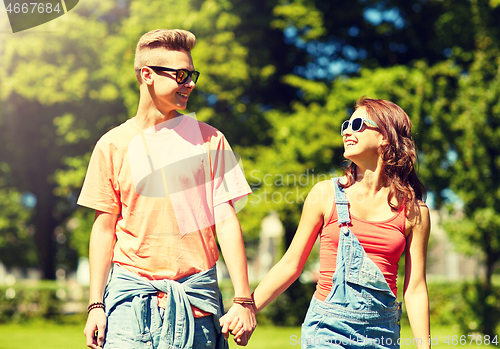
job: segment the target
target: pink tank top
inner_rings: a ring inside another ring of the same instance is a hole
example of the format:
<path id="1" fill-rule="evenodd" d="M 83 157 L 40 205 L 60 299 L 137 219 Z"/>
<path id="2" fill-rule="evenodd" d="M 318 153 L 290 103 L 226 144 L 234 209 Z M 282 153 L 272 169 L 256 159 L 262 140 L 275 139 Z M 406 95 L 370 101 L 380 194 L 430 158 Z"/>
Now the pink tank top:
<path id="1" fill-rule="evenodd" d="M 378 266 L 395 296 L 397 295 L 397 289 L 396 284 L 399 261 L 404 250 L 406 242 L 405 235 L 405 211 L 403 207 L 398 213 L 391 218 L 387 220 L 379 222 L 370 222 L 359 219 L 351 214 L 351 224 L 350 229 L 356 236 L 370 259 Z M 334 206 L 327 224 L 325 224 L 320 232 L 320 266 L 319 277 L 316 289 L 315 297 L 323 302 L 330 292 L 332 287 L 332 278 L 335 271 L 340 229 L 338 223 L 336 206 Z"/>

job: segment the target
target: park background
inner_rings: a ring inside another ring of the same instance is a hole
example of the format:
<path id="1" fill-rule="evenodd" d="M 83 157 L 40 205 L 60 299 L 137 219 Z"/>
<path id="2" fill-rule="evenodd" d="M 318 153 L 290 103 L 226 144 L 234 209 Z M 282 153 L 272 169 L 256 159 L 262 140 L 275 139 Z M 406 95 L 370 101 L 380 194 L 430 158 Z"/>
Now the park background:
<path id="1" fill-rule="evenodd" d="M 88 243 L 94 212 L 76 205 L 91 151 L 99 136 L 137 113 L 138 87 L 133 68 L 135 46 L 141 34 L 156 28 L 180 28 L 192 31 L 198 38 L 192 57 L 201 76 L 185 112 L 196 112 L 196 117 L 222 130 L 240 157 L 253 192 L 238 215 L 244 231 L 252 285 L 279 259 L 295 233 L 305 195 L 316 182 L 342 173 L 343 153 L 340 125 L 352 112 L 355 101 L 362 95 L 394 101 L 410 115 L 419 156 L 418 171 L 428 191 L 427 203 L 432 210 L 432 228 L 428 268 L 432 334 L 442 340 L 467 335 L 467 345 L 475 344 L 480 335 L 498 336 L 500 316 L 500 110 L 500 0 L 187 0 L 181 1 L 81 0 L 71 12 L 43 25 L 13 35 L 4 6 L 0 12 L 0 348 L 85 348 L 82 330 L 85 321 Z M 300 279 L 283 295 L 259 315 L 259 324 L 249 348 L 291 347 L 290 335 L 300 336 L 299 327 L 314 289 L 318 250 L 314 250 Z M 231 288 L 221 267 L 221 286 L 227 300 L 231 298 Z M 412 338 L 407 321 L 403 317 L 403 337 Z"/>

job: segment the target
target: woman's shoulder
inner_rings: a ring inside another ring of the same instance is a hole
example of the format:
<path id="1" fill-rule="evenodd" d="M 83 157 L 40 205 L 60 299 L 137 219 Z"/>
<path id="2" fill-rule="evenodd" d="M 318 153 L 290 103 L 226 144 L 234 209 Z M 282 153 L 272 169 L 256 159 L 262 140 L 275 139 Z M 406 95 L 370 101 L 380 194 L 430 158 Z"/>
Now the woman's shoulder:
<path id="1" fill-rule="evenodd" d="M 336 177 L 327 180 L 323 180 L 316 183 L 311 190 L 311 192 L 320 193 L 335 193 L 335 182 L 339 180 L 339 178 L 342 183 L 342 178 L 344 177 Z"/>
<path id="2" fill-rule="evenodd" d="M 427 214 L 429 213 L 429 209 L 425 202 L 421 201 L 423 200 L 416 199 L 409 204 L 408 203 L 406 207 L 408 214 L 408 218 L 412 217 L 416 217 Z"/>
<path id="3" fill-rule="evenodd" d="M 421 229 L 426 231 L 430 229 L 430 215 L 428 206 L 421 200 L 415 200 L 406 207 L 407 211 L 407 221 L 413 231 L 416 229 L 421 230 Z"/>
<path id="4" fill-rule="evenodd" d="M 335 201 L 335 182 L 331 179 L 321 181 L 315 184 L 307 196 L 306 203 L 309 208 L 314 208 L 316 211 L 321 212 L 322 215 L 326 215 L 330 213 L 333 205 Z"/>
<path id="5" fill-rule="evenodd" d="M 329 179 L 320 181 L 315 184 L 311 190 L 309 195 L 321 195 L 322 197 L 326 197 L 327 201 L 329 202 L 333 201 L 335 197 L 336 185 L 337 183 L 342 184 L 348 182 L 344 175 L 343 177 L 333 177 Z"/>

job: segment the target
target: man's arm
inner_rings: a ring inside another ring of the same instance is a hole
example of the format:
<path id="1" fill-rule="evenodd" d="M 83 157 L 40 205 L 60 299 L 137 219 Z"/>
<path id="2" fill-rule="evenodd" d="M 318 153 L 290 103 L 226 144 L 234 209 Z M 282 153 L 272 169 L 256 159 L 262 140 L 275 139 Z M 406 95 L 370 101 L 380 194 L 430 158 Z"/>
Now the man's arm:
<path id="1" fill-rule="evenodd" d="M 113 251 L 116 240 L 115 228 L 118 216 L 117 214 L 112 214 L 100 211 L 96 211 L 95 219 L 91 233 L 89 249 L 90 277 L 90 291 L 89 304 L 103 302 L 104 292 L 109 275 L 113 255 Z M 84 331 L 86 338 L 88 347 L 94 349 L 101 348 L 103 344 L 106 325 L 106 317 L 104 309 L 97 308 L 90 311 Z M 95 331 L 99 331 L 95 338 Z"/>
<path id="2" fill-rule="evenodd" d="M 235 297 L 241 297 L 250 298 L 251 294 L 248 280 L 247 263 L 243 238 L 240 224 L 232 206 L 229 202 L 215 206 L 216 230 L 220 247 L 233 285 Z M 244 334 L 237 342 L 240 345 L 246 345 L 256 326 L 254 307 L 250 305 L 234 304 L 226 315 L 228 319 L 225 326 L 228 326 L 233 319 L 237 318 L 242 322 Z"/>

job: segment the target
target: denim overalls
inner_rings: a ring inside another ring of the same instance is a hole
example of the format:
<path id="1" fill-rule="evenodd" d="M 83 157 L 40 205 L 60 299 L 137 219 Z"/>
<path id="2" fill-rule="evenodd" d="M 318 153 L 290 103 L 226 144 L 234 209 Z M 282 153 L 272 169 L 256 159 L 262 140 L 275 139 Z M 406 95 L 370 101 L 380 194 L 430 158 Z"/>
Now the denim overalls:
<path id="1" fill-rule="evenodd" d="M 301 342 L 302 348 L 399 348 L 401 307 L 386 281 L 384 275 L 367 255 L 356 237 L 349 228 L 350 218 L 347 199 L 344 190 L 338 186 L 338 178 L 334 178 L 335 188 L 335 200 L 340 232 L 336 264 L 336 270 L 333 276 L 333 283 L 331 291 L 323 303 L 313 296 L 302 327 Z"/>

